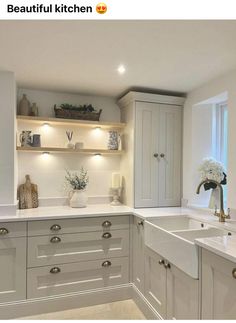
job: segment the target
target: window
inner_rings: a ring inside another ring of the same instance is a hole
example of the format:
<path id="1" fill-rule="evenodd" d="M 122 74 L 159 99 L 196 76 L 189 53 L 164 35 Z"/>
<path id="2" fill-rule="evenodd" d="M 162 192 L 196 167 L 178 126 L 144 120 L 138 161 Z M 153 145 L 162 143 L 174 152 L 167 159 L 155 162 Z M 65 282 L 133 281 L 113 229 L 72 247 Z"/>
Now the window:
<path id="1" fill-rule="evenodd" d="M 216 104 L 215 109 L 215 158 L 223 164 L 226 170 L 227 170 L 227 159 L 228 151 L 227 147 L 228 141 L 228 112 L 227 103 L 225 102 L 223 103 Z"/>

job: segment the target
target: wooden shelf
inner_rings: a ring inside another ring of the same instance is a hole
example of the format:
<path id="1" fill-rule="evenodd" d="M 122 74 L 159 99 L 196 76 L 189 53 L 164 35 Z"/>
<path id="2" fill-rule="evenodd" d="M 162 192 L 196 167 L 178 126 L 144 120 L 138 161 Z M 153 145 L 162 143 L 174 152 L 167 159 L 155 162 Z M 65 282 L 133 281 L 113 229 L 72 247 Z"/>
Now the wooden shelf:
<path id="1" fill-rule="evenodd" d="M 120 155 L 125 151 L 120 150 L 116 150 L 96 149 L 78 149 L 80 150 L 64 148 L 56 147 L 24 147 L 18 146 L 16 147 L 17 151 L 26 152 L 41 153 L 46 152 L 59 153 L 63 153 L 82 154 L 101 154 L 116 155 Z"/>
<path id="2" fill-rule="evenodd" d="M 41 117 L 23 116 L 17 115 L 17 120 L 20 121 L 39 124 L 44 125 L 42 124 L 47 123 L 53 125 L 67 125 L 83 127 L 90 127 L 94 128 L 95 127 L 99 127 L 107 129 L 122 129 L 125 127 L 125 123 L 104 122 L 96 121 L 75 120 L 71 119 L 50 118 L 46 117 Z"/>

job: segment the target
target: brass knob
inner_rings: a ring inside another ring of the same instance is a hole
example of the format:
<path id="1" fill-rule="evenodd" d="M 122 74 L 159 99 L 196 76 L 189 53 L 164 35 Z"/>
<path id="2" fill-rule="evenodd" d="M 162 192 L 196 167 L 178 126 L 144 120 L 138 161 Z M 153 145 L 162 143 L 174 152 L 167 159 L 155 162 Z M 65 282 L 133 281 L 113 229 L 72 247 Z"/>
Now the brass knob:
<path id="1" fill-rule="evenodd" d="M 112 237 L 111 233 L 109 232 L 107 232 L 103 234 L 102 237 L 106 239 L 108 239 Z"/>
<path id="2" fill-rule="evenodd" d="M 57 243 L 61 242 L 61 239 L 58 237 L 52 237 L 50 241 L 52 243 Z"/>
<path id="3" fill-rule="evenodd" d="M 236 280 L 236 269 L 235 267 L 232 271 L 232 275 L 234 279 L 235 278 Z"/>
<path id="4" fill-rule="evenodd" d="M 163 265 L 164 263 L 164 259 L 160 259 L 159 262 L 160 265 Z"/>
<path id="5" fill-rule="evenodd" d="M 109 221 L 104 221 L 102 224 L 103 227 L 107 228 L 111 226 L 113 224 Z"/>
<path id="6" fill-rule="evenodd" d="M 153 157 L 154 156 L 156 158 L 158 158 L 159 154 L 158 153 L 154 153 Z"/>
<path id="7" fill-rule="evenodd" d="M 53 267 L 50 271 L 50 273 L 55 274 L 62 272 L 60 271 L 62 270 L 58 267 Z"/>
<path id="8" fill-rule="evenodd" d="M 138 221 L 138 225 L 141 226 L 145 225 L 144 224 L 144 221 L 142 220 L 140 221 Z"/>
<path id="9" fill-rule="evenodd" d="M 5 235 L 9 233 L 8 229 L 4 228 L 0 228 L 0 235 Z"/>
<path id="10" fill-rule="evenodd" d="M 162 152 L 160 155 L 161 158 L 164 158 L 165 156 L 164 152 L 163 154 Z"/>
<path id="11" fill-rule="evenodd" d="M 61 226 L 57 224 L 55 224 L 51 226 L 50 230 L 53 231 L 60 231 L 61 230 Z"/>
<path id="12" fill-rule="evenodd" d="M 165 261 L 164 266 L 166 269 L 170 269 L 171 267 L 171 266 L 167 261 L 166 263 Z"/>
<path id="13" fill-rule="evenodd" d="M 103 267 L 107 267 L 111 266 L 111 262 L 109 261 L 104 261 L 102 264 Z"/>

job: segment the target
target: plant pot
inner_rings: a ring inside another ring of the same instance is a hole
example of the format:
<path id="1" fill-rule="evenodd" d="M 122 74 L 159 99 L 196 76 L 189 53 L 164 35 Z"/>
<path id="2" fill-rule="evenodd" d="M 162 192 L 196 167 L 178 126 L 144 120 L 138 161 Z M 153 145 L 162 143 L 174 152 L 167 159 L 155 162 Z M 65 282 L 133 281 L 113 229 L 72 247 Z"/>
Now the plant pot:
<path id="1" fill-rule="evenodd" d="M 87 206 L 87 204 L 88 198 L 86 192 L 85 194 L 85 190 L 74 190 L 72 196 L 70 200 L 70 206 L 73 208 L 82 208 Z"/>

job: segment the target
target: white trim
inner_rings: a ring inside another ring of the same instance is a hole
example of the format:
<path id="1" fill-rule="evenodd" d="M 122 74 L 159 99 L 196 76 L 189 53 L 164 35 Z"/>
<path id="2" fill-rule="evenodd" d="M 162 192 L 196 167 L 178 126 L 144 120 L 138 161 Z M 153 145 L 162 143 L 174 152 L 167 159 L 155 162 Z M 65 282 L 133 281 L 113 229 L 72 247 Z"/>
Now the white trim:
<path id="1" fill-rule="evenodd" d="M 122 107 L 127 106 L 130 102 L 137 101 L 141 101 L 155 103 L 159 103 L 166 104 L 183 106 L 184 102 L 185 102 L 186 98 L 182 97 L 163 95 L 157 94 L 153 94 L 140 92 L 130 91 L 120 99 L 117 101 L 118 105 Z"/>
<path id="2" fill-rule="evenodd" d="M 46 313 L 66 310 L 75 308 L 79 308 L 118 301 L 124 300 L 132 298 L 132 283 L 123 285 L 88 291 L 76 293 L 67 294 L 44 298 L 33 299 L 16 302 L 0 304 L 0 319 L 10 319 L 41 314 Z"/>
<path id="3" fill-rule="evenodd" d="M 144 315 L 148 320 L 154 320 L 158 319 L 159 320 L 164 320 L 148 301 L 141 292 L 137 289 L 135 285 L 133 285 L 133 299 L 136 304 Z"/>

